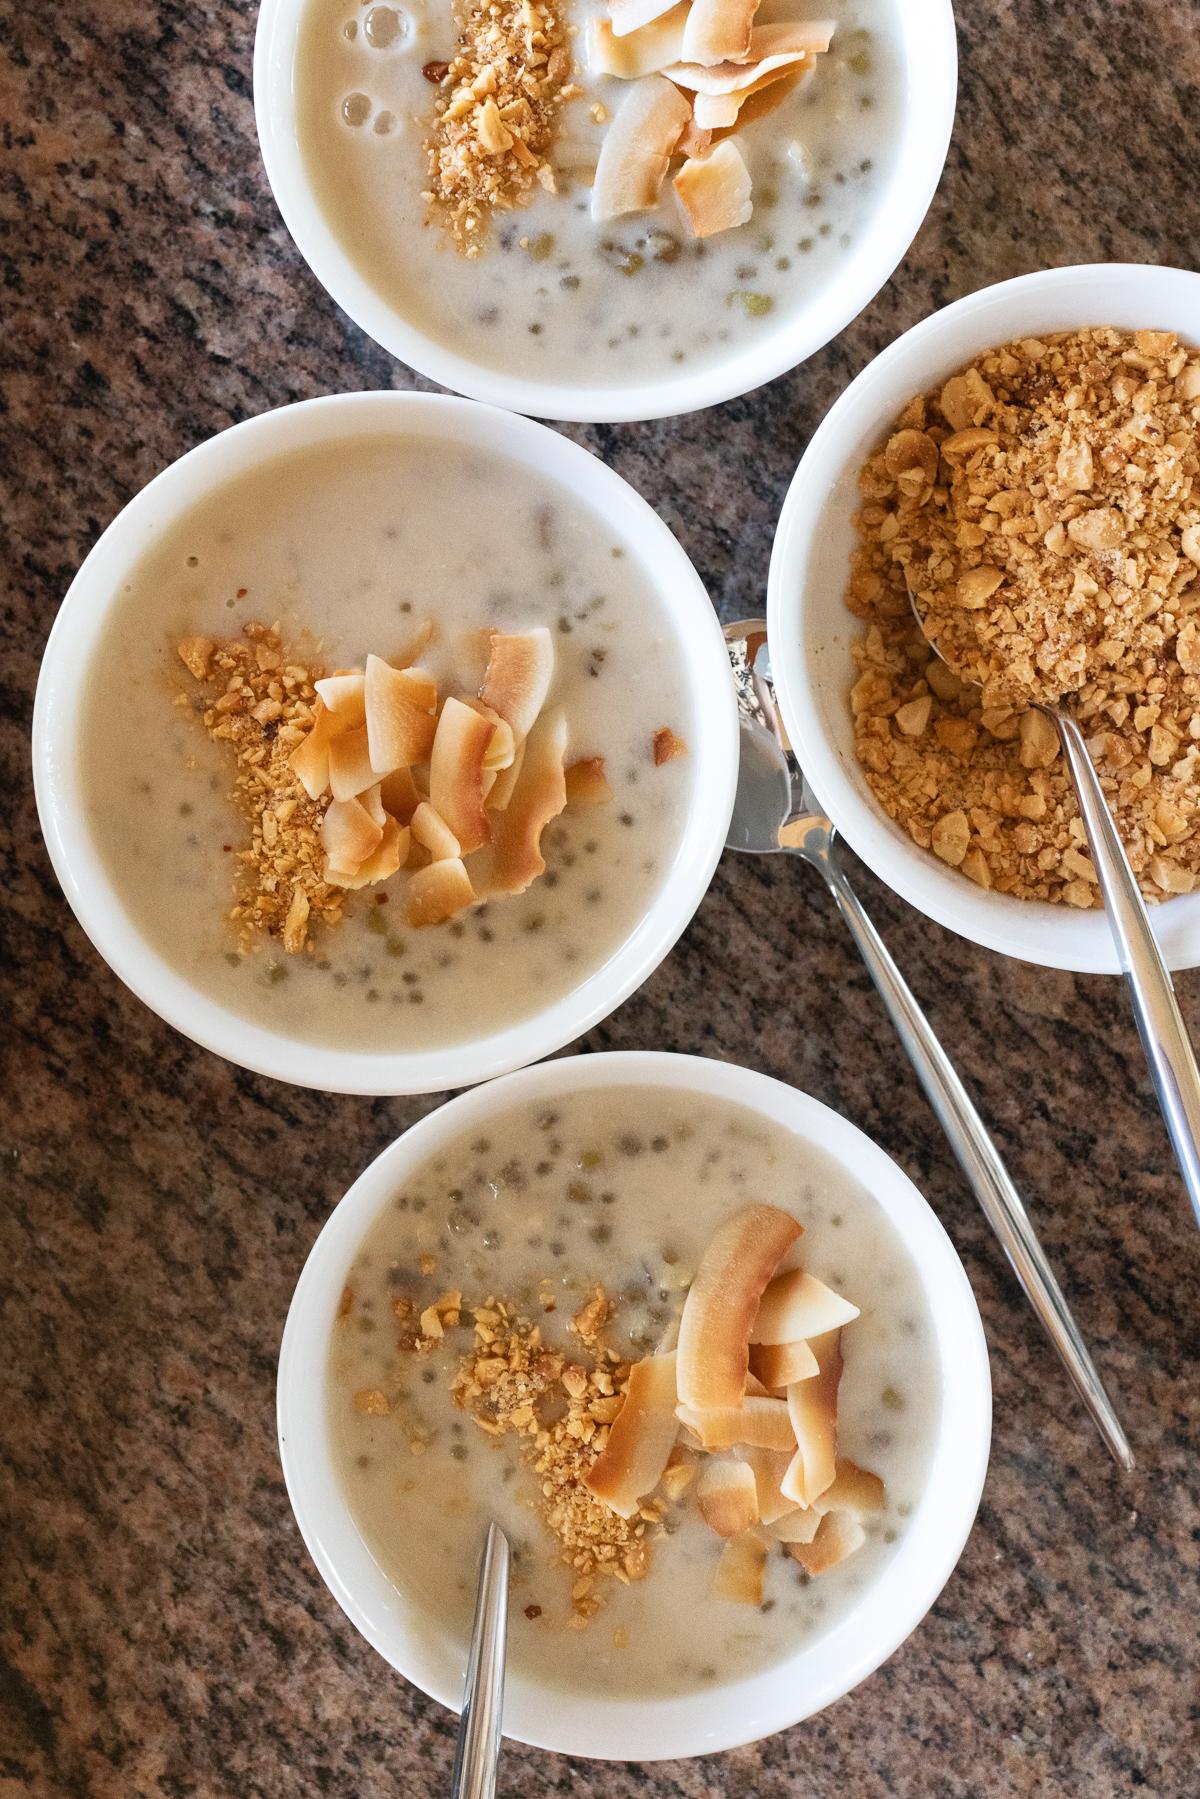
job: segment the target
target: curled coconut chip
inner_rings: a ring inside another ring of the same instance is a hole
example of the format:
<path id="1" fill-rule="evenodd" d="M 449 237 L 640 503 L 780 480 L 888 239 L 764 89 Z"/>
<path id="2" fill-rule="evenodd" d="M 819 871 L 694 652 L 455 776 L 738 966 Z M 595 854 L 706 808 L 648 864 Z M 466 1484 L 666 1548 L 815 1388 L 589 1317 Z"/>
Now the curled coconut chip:
<path id="1" fill-rule="evenodd" d="M 329 752 L 332 741 L 339 728 L 334 713 L 318 698 L 314 712 L 312 725 L 289 759 L 289 766 L 300 781 L 310 799 L 318 800 L 330 785 Z"/>
<path id="2" fill-rule="evenodd" d="M 430 760 L 430 804 L 457 840 L 460 854 L 467 855 L 490 840 L 491 832 L 484 792 L 485 760 L 496 729 L 491 719 L 452 697 L 445 699 L 437 725 Z"/>
<path id="3" fill-rule="evenodd" d="M 781 1345 L 821 1336 L 857 1318 L 860 1310 L 802 1269 L 789 1269 L 777 1276 L 765 1289 L 749 1337 L 752 1344 Z"/>
<path id="4" fill-rule="evenodd" d="M 627 36 L 653 22 L 672 9 L 674 0 L 611 0 L 610 11 L 614 33 L 618 36 Z"/>
<path id="5" fill-rule="evenodd" d="M 388 879 L 397 872 L 407 859 L 410 846 L 410 830 L 389 816 L 385 818 L 379 843 L 373 853 L 353 870 L 339 869 L 331 863 L 326 870 L 326 879 L 330 884 L 354 890 Z"/>
<path id="6" fill-rule="evenodd" d="M 685 61 L 670 66 L 663 72 L 668 80 L 693 92 L 712 95 L 731 93 L 756 86 L 765 74 L 811 58 L 827 49 L 833 32 L 832 21 L 808 23 L 787 22 L 753 27 L 748 52 L 744 58 L 725 60 L 709 66 Z"/>
<path id="7" fill-rule="evenodd" d="M 612 797 L 612 791 L 605 772 L 605 759 L 600 756 L 577 761 L 566 768 L 564 774 L 567 805 L 575 807 L 591 807 L 608 803 Z"/>
<path id="8" fill-rule="evenodd" d="M 368 655 L 364 683 L 364 712 L 371 763 L 379 776 L 429 760 L 436 728 L 437 683 L 431 675 L 418 668 L 396 669 L 377 656 Z"/>
<path id="9" fill-rule="evenodd" d="M 712 1581 L 711 1591 L 714 1596 L 754 1606 L 762 1605 L 763 1579 L 767 1555 L 767 1543 L 757 1532 L 748 1531 L 731 1539 L 725 1544 Z"/>
<path id="10" fill-rule="evenodd" d="M 812 1506 L 833 1483 L 836 1472 L 837 1422 L 837 1399 L 843 1364 L 840 1328 L 810 1342 L 819 1366 L 817 1374 L 788 1388 L 787 1405 L 797 1447 L 792 1463 L 782 1483 L 782 1492 L 802 1506 Z"/>
<path id="11" fill-rule="evenodd" d="M 408 824 L 423 798 L 410 769 L 406 767 L 397 769 L 382 778 L 380 784 L 380 797 L 385 810 L 401 824 Z"/>
<path id="12" fill-rule="evenodd" d="M 432 861 L 455 860 L 461 857 L 462 851 L 458 840 L 430 801 L 421 801 L 414 810 L 410 822 L 413 841 L 427 850 Z"/>
<path id="13" fill-rule="evenodd" d="M 651 209 L 656 205 L 669 160 L 691 116 L 691 105 L 673 82 L 654 73 L 631 84 L 616 111 L 602 143 L 592 191 L 591 212 L 596 222 Z"/>
<path id="14" fill-rule="evenodd" d="M 814 1503 L 814 1509 L 821 1513 L 834 1510 L 849 1513 L 859 1518 L 880 1512 L 884 1507 L 886 1499 L 885 1485 L 880 1477 L 860 1467 L 848 1458 L 837 1457 L 834 1481 Z"/>
<path id="15" fill-rule="evenodd" d="M 634 80 L 682 60 L 685 28 L 690 9 L 688 0 L 681 0 L 671 10 L 649 23 L 625 35 L 618 35 L 608 20 L 593 20 L 588 27 L 586 56 L 589 70 L 593 75 L 607 75 L 626 80 Z"/>
<path id="16" fill-rule="evenodd" d="M 737 1454 L 752 1470 L 756 1485 L 756 1498 L 760 1522 L 768 1525 L 797 1508 L 795 1502 L 782 1494 L 781 1486 L 794 1454 L 794 1440 L 786 1449 L 776 1450 L 748 1447 L 738 1447 Z"/>
<path id="17" fill-rule="evenodd" d="M 737 1411 L 742 1405 L 749 1360 L 750 1333 L 766 1286 L 783 1257 L 803 1232 L 792 1214 L 761 1203 L 740 1210 L 719 1226 L 708 1244 L 686 1297 L 681 1318 L 678 1351 L 678 1390 L 681 1403 L 700 1412 L 721 1408 Z"/>
<path id="18" fill-rule="evenodd" d="M 623 1518 L 635 1516 L 641 1499 L 654 1490 L 662 1479 L 678 1436 L 678 1421 L 675 1415 L 675 1357 L 673 1353 L 647 1358 L 631 1369 L 622 1407 L 610 1429 L 607 1441 L 585 1479 L 584 1485 L 598 1499 Z"/>
<path id="19" fill-rule="evenodd" d="M 512 761 L 498 772 L 488 792 L 488 807 L 492 812 L 505 810 L 510 802 L 522 769 L 525 750 L 525 740 L 515 742 Z"/>
<path id="20" fill-rule="evenodd" d="M 567 741 L 566 715 L 559 710 L 537 720 L 526 741 L 519 774 L 507 806 L 492 820 L 493 862 L 486 889 L 490 893 L 521 893 L 546 870 L 539 844 L 545 827 L 566 807 L 564 764 Z"/>
<path id="21" fill-rule="evenodd" d="M 787 1544 L 788 1552 L 812 1576 L 817 1576 L 840 1564 L 859 1549 L 866 1540 L 865 1530 L 857 1519 L 845 1512 L 831 1512 L 821 1517 L 819 1526 L 810 1542 L 792 1541 Z"/>
<path id="22" fill-rule="evenodd" d="M 751 1528 L 759 1519 L 756 1482 L 752 1469 L 744 1462 L 723 1458 L 713 1458 L 701 1470 L 696 1486 L 696 1503 L 704 1522 L 721 1537 L 732 1538 Z"/>
<path id="23" fill-rule="evenodd" d="M 739 1406 L 700 1409 L 681 1404 L 676 1409 L 677 1418 L 697 1437 L 704 1450 L 718 1450 L 742 1445 L 765 1449 L 794 1451 L 796 1440 L 787 1401 L 752 1396 L 744 1399 Z"/>
<path id="24" fill-rule="evenodd" d="M 415 928 L 441 923 L 474 904 L 476 897 L 470 878 L 462 861 L 457 858 L 447 858 L 433 863 L 411 875 L 405 895 L 405 914 L 407 923 Z"/>
<path id="25" fill-rule="evenodd" d="M 358 726 L 341 732 L 330 741 L 328 752 L 329 784 L 335 801 L 350 800 L 377 784 L 380 774 L 373 766 L 369 751 L 366 727 Z"/>
<path id="26" fill-rule="evenodd" d="M 748 222 L 753 212 L 751 178 L 741 151 L 730 137 L 700 156 L 688 158 L 673 179 L 673 187 L 686 215 L 693 235 L 701 239 Z"/>
<path id="27" fill-rule="evenodd" d="M 490 640 L 489 660 L 479 696 L 482 701 L 509 724 L 517 743 L 527 737 L 547 698 L 554 671 L 555 658 L 552 638 L 547 627 L 538 627 L 528 632 L 517 634 L 493 633 Z"/>
<path id="28" fill-rule="evenodd" d="M 777 109 L 790 95 L 812 65 L 806 60 L 789 67 L 785 66 L 770 71 L 749 87 L 727 95 L 696 95 L 693 113 L 693 124 L 699 130 L 704 129 L 713 135 L 725 135 L 735 129 L 744 127 Z"/>
<path id="29" fill-rule="evenodd" d="M 750 53 L 753 20 L 760 0 L 692 0 L 683 39 L 681 62 L 708 66 L 728 60 L 740 61 Z"/>
<path id="30" fill-rule="evenodd" d="M 771 1534 L 776 1540 L 787 1544 L 798 1543 L 807 1544 L 813 1541 L 820 1526 L 823 1514 L 815 1508 L 792 1507 L 786 1514 L 782 1514 L 768 1525 Z"/>
<path id="31" fill-rule="evenodd" d="M 320 827 L 321 840 L 331 868 L 353 872 L 376 851 L 382 839 L 383 826 L 357 796 L 346 800 L 333 800 L 327 808 Z"/>
<path id="32" fill-rule="evenodd" d="M 338 730 L 362 725 L 365 721 L 364 676 L 361 671 L 344 670 L 315 681 L 314 688 L 323 704 L 336 719 Z"/>
<path id="33" fill-rule="evenodd" d="M 807 1340 L 776 1345 L 752 1344 L 750 1352 L 750 1371 L 768 1392 L 777 1392 L 797 1382 L 810 1378 L 818 1372 L 817 1361 Z"/>

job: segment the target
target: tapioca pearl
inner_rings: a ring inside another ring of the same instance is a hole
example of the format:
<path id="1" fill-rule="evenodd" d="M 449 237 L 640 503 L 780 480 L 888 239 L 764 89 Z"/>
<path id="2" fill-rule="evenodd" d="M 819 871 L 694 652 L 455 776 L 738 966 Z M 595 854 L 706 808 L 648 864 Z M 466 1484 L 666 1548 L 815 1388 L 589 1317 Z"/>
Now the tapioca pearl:
<path id="1" fill-rule="evenodd" d="M 341 115 L 345 123 L 354 128 L 359 128 L 366 123 L 372 113 L 372 104 L 369 96 L 361 92 L 356 92 L 344 97 L 341 108 Z"/>
<path id="2" fill-rule="evenodd" d="M 375 50 L 386 50 L 398 46 L 410 33 L 410 22 L 405 14 L 388 5 L 378 4 L 371 7 L 363 22 L 363 36 L 368 45 Z"/>
<path id="3" fill-rule="evenodd" d="M 349 19 L 343 25 L 342 30 L 342 34 L 347 41 L 353 42 L 357 38 L 358 32 L 358 25 L 356 19 Z"/>
<path id="4" fill-rule="evenodd" d="M 382 109 L 374 118 L 372 128 L 375 135 L 386 136 L 392 132 L 396 124 L 395 116 L 386 109 Z"/>

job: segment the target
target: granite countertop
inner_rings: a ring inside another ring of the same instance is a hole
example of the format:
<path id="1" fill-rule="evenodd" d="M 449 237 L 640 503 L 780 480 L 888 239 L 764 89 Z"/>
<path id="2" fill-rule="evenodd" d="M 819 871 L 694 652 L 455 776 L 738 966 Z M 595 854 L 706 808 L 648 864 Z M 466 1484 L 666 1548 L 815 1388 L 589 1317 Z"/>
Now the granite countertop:
<path id="1" fill-rule="evenodd" d="M 338 313 L 300 261 L 273 208 L 256 151 L 250 93 L 252 4 L 63 0 L 3 10 L 1 447 L 8 560 L 2 648 L 4 1018 L 1 1051 L 4 1547 L 0 1580 L 0 1795 L 441 1795 L 449 1790 L 454 1720 L 397 1678 L 349 1628 L 314 1572 L 292 1523 L 274 1445 L 273 1386 L 278 1338 L 293 1283 L 325 1214 L 367 1159 L 435 1101 L 337 1099 L 293 1090 L 227 1067 L 159 1023 L 99 962 L 61 899 L 38 834 L 26 749 L 38 659 L 60 595 L 95 536 L 148 477 L 212 431 L 266 408 L 333 389 L 420 385 Z M 884 1669 L 814 1722 L 712 1760 L 639 1767 L 572 1762 L 511 1746 L 500 1793 L 700 1796 L 1193 1795 L 1200 1783 L 1196 1670 L 1200 1495 L 1200 1243 L 1170 1159 L 1121 985 L 1002 962 L 926 922 L 864 873 L 861 891 L 994 1126 L 1132 1434 L 1140 1470 L 1121 1478 L 1073 1401 L 915 1086 L 864 971 L 815 879 L 795 864 L 726 858 L 685 940 L 643 991 L 587 1039 L 587 1048 L 666 1047 L 756 1064 L 838 1107 L 895 1155 L 936 1207 L 962 1254 L 987 1323 L 996 1396 L 992 1465 L 975 1533 L 933 1613 Z M 960 0 L 961 97 L 949 165 L 925 227 L 891 283 L 834 345 L 764 391 L 716 410 L 651 425 L 565 428 L 628 476 L 676 530 L 727 617 L 762 605 L 772 526 L 797 457 L 828 404 L 875 351 L 936 306 L 982 284 L 1045 264 L 1111 258 L 1189 264 L 1200 241 L 1200 37 L 1190 0 L 1062 7 L 1039 0 Z M 1185 1008 L 1200 1035 L 1200 976 L 1180 981 Z"/>

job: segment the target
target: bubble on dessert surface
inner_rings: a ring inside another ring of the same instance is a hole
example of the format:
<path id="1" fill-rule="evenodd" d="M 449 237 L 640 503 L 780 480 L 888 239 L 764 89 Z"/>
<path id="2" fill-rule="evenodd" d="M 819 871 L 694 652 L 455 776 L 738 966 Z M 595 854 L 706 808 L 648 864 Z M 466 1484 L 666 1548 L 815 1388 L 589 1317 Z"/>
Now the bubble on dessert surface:
<path id="1" fill-rule="evenodd" d="M 372 105 L 370 98 L 365 93 L 357 92 L 349 95 L 343 100 L 341 111 L 344 121 L 352 127 L 359 127 L 365 124 L 371 113 Z"/>
<path id="2" fill-rule="evenodd" d="M 373 122 L 373 130 L 377 135 L 384 136 L 389 134 L 395 126 L 395 119 L 393 114 L 386 110 L 381 110 L 376 116 Z"/>
<path id="3" fill-rule="evenodd" d="M 352 41 L 356 38 L 358 29 L 357 22 L 354 18 L 346 21 L 343 27 L 343 35 L 347 40 Z"/>
<path id="4" fill-rule="evenodd" d="M 367 13 L 364 23 L 364 35 L 369 45 L 375 49 L 387 49 L 400 41 L 407 34 L 408 22 L 405 16 L 389 5 L 377 4 Z"/>

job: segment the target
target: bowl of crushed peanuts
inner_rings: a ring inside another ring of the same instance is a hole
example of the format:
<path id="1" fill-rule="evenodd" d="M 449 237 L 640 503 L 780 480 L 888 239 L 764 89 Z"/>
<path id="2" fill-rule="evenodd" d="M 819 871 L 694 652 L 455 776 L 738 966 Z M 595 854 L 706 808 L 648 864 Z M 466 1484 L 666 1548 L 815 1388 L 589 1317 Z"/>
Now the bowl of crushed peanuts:
<path id="1" fill-rule="evenodd" d="M 363 0 L 262 0 L 255 47 L 255 117 L 267 178 L 294 241 L 325 290 L 374 341 L 421 373 L 465 395 L 545 418 L 604 421 L 674 416 L 745 393 L 802 362 L 843 328 L 879 291 L 920 227 L 944 164 L 956 97 L 956 44 L 951 0 L 461 0 Z"/>
<path id="2" fill-rule="evenodd" d="M 448 1708 L 460 1705 L 480 1541 L 491 1517 L 512 1544 L 505 1732 L 557 1753 L 639 1761 L 723 1750 L 800 1722 L 857 1685 L 916 1628 L 953 1570 L 971 1526 L 987 1465 L 991 1420 L 987 1352 L 972 1291 L 946 1233 L 904 1173 L 851 1123 L 787 1085 L 738 1066 L 657 1052 L 557 1059 L 447 1102 L 382 1152 L 343 1197 L 311 1251 L 293 1297 L 278 1363 L 278 1420 L 282 1461 L 295 1517 L 319 1571 L 355 1628 L 405 1677 Z"/>
<path id="3" fill-rule="evenodd" d="M 611 1011 L 658 965 L 700 901 L 722 848 L 736 773 L 736 718 L 721 633 L 703 586 L 665 525 L 617 474 L 548 428 L 448 396 L 361 392 L 306 402 L 251 419 L 205 442 L 157 477 L 107 528 L 70 587 L 46 647 L 34 710 L 34 770 L 41 823 L 65 894 L 98 950 L 127 985 L 180 1031 L 243 1067 L 324 1090 L 372 1093 L 443 1090 L 487 1078 L 556 1050 Z"/>
<path id="4" fill-rule="evenodd" d="M 1088 973 L 1120 969 L 1056 730 L 1040 705 L 1064 704 L 1081 723 L 1169 966 L 1200 965 L 1200 274 L 1143 265 L 1096 265 L 1033 273 L 965 297 L 911 329 L 863 371 L 833 407 L 809 445 L 785 501 L 769 573 L 769 626 L 774 672 L 788 731 L 821 802 L 850 846 L 902 896 L 940 923 L 985 946 L 1035 963 Z M 914 621 L 912 602 L 955 668 L 941 661 Z"/>

